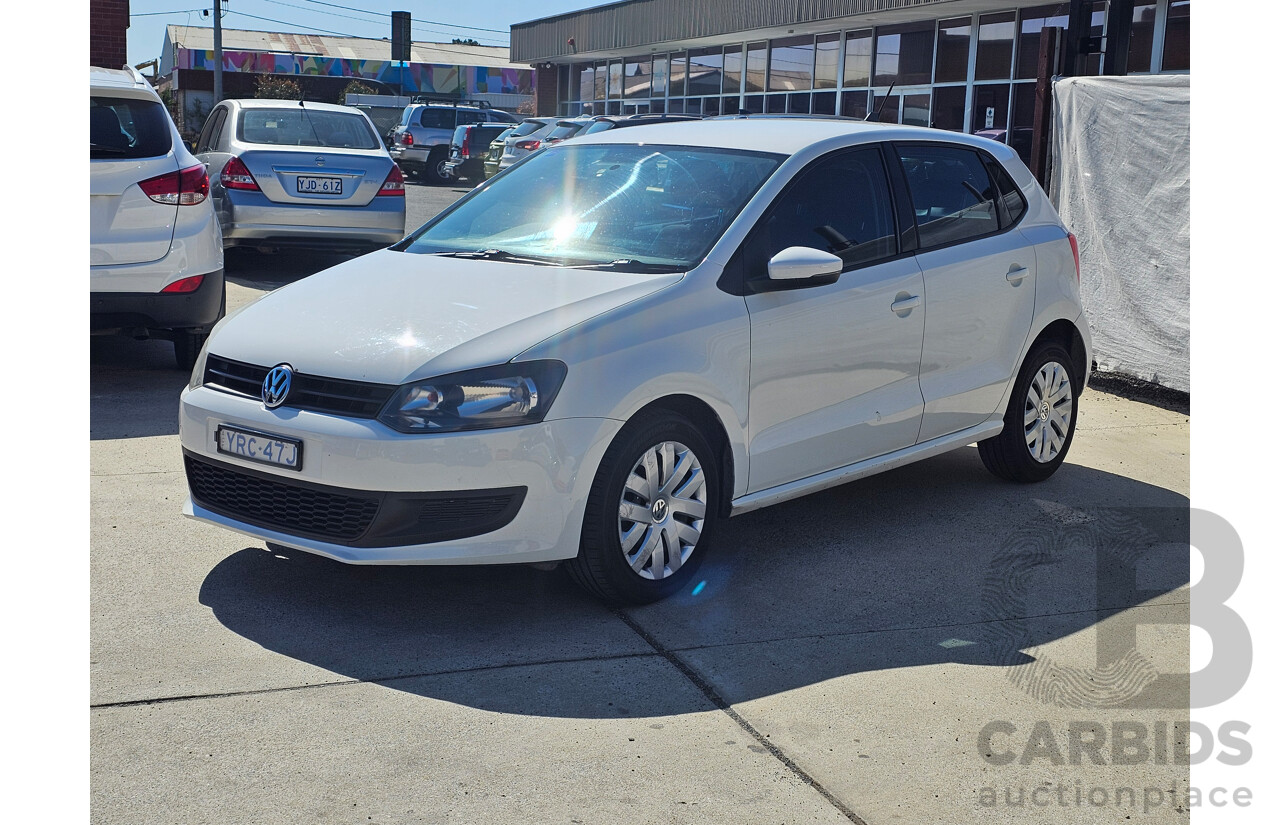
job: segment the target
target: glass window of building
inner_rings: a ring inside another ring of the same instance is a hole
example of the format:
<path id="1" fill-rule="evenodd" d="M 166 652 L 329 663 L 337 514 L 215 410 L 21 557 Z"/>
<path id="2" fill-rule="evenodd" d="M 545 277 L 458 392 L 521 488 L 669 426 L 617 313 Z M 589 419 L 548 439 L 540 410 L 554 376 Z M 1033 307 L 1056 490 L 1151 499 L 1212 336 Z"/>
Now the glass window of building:
<path id="1" fill-rule="evenodd" d="M 934 20 L 914 23 L 877 27 L 876 38 L 874 73 L 874 85 L 883 86 L 895 83 L 899 86 L 929 84 L 932 79 L 932 66 L 934 50 Z"/>
<path id="2" fill-rule="evenodd" d="M 768 82 L 770 91 L 789 91 L 808 90 L 812 88 L 814 61 L 814 36 L 800 36 L 771 41 Z"/>
<path id="3" fill-rule="evenodd" d="M 867 106 L 868 92 L 863 90 L 847 90 L 842 93 L 841 106 L 841 114 L 847 117 L 862 119 L 866 117 L 868 110 Z"/>
<path id="4" fill-rule="evenodd" d="M 931 125 L 936 128 L 965 132 L 965 120 L 966 86 L 945 86 L 934 89 L 933 102 L 933 113 Z"/>
<path id="5" fill-rule="evenodd" d="M 872 31 L 868 30 L 852 31 L 846 34 L 844 81 L 845 87 L 866 87 L 870 85 L 873 49 Z"/>
<path id="6" fill-rule="evenodd" d="M 624 64 L 623 91 L 623 97 L 634 99 L 648 99 L 651 95 L 652 81 L 651 72 L 651 62 L 649 58 L 627 60 Z"/>
<path id="7" fill-rule="evenodd" d="M 901 121 L 904 125 L 923 126 L 928 126 L 930 122 L 930 111 L 931 95 L 927 92 L 914 94 L 904 95 L 902 102 L 902 114 Z"/>
<path id="8" fill-rule="evenodd" d="M 1131 73 L 1143 73 L 1151 71 L 1151 65 L 1157 7 L 1157 2 L 1135 3 L 1133 11 L 1127 69 Z"/>
<path id="9" fill-rule="evenodd" d="M 689 51 L 687 95 L 719 95 L 721 91 L 723 60 L 723 53 L 720 47 Z"/>
<path id="10" fill-rule="evenodd" d="M 815 92 L 812 99 L 812 112 L 816 114 L 827 114 L 834 115 L 836 112 L 836 93 L 833 91 Z"/>
<path id="11" fill-rule="evenodd" d="M 1044 28 L 1051 27 L 1066 29 L 1068 21 L 1067 11 L 1069 7 L 1067 2 L 1043 6 L 1023 9 L 1020 14 L 1016 77 L 1020 79 L 1035 79 L 1036 73 L 1041 32 Z"/>
<path id="12" fill-rule="evenodd" d="M 623 64 L 619 61 L 615 60 L 608 63 L 608 98 L 611 100 L 621 97 L 623 73 Z"/>
<path id="13" fill-rule="evenodd" d="M 574 95 L 573 99 L 590 101 L 594 99 L 594 64 L 578 64 L 573 67 L 571 84 L 574 90 Z"/>
<path id="14" fill-rule="evenodd" d="M 987 129 L 1006 129 L 1010 96 L 1010 84 L 985 84 L 973 86 L 973 114 L 969 132 L 975 132 Z"/>
<path id="15" fill-rule="evenodd" d="M 670 60 L 669 93 L 670 97 L 681 97 L 685 95 L 685 87 L 687 60 L 687 52 L 671 53 Z"/>
<path id="16" fill-rule="evenodd" d="M 946 20 L 941 20 L 938 25 L 937 54 L 935 73 L 935 82 L 963 82 L 967 80 L 971 35 L 971 17 L 963 17 Z"/>
<path id="17" fill-rule="evenodd" d="M 979 18 L 979 25 L 975 79 L 984 80 L 1009 79 L 1012 67 L 1013 45 L 1015 30 L 1015 12 L 983 15 Z"/>
<path id="18" fill-rule="evenodd" d="M 895 94 L 887 96 L 872 94 L 872 116 L 868 119 L 872 122 L 891 123 L 899 123 L 901 100 L 899 95 Z"/>
<path id="19" fill-rule="evenodd" d="M 654 56 L 652 63 L 652 96 L 656 98 L 665 97 L 668 86 L 668 64 L 666 56 Z"/>
<path id="20" fill-rule="evenodd" d="M 743 55 L 743 48 L 740 44 L 736 46 L 729 46 L 725 48 L 723 60 L 723 94 L 735 96 L 740 92 L 742 77 Z"/>
<path id="21" fill-rule="evenodd" d="M 1190 70 L 1190 0 L 1171 0 L 1167 16 L 1162 64 L 1161 69 L 1165 71 Z"/>
<path id="22" fill-rule="evenodd" d="M 764 92 L 768 53 L 768 44 L 764 42 L 748 44 L 746 55 L 745 92 Z"/>
<path id="23" fill-rule="evenodd" d="M 816 36 L 814 79 L 813 85 L 815 89 L 833 88 L 837 87 L 837 78 L 839 58 L 839 41 L 840 37 L 838 33 L 831 33 Z"/>
<path id="24" fill-rule="evenodd" d="M 608 68 L 606 63 L 597 63 L 595 67 L 595 76 L 594 99 L 598 101 L 603 101 L 606 95 L 608 76 Z"/>

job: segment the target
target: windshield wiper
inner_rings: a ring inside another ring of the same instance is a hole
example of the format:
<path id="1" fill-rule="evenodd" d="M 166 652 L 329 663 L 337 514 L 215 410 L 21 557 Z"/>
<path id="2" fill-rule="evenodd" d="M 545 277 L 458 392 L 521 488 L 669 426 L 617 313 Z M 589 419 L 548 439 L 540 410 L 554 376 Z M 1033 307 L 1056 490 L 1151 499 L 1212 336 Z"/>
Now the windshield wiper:
<path id="1" fill-rule="evenodd" d="M 90 152 L 104 152 L 116 154 L 125 154 L 130 150 L 119 147 L 95 144 L 90 142 Z"/>
<path id="2" fill-rule="evenodd" d="M 504 262 L 563 265 L 563 260 L 558 258 L 529 255 L 518 255 L 505 250 L 497 249 L 487 249 L 476 251 L 450 251 L 430 253 L 434 256 L 503 261 Z"/>
<path id="3" fill-rule="evenodd" d="M 577 269 L 609 269 L 618 271 L 642 273 L 669 273 L 682 271 L 686 268 L 677 265 L 649 262 L 636 259 L 619 259 L 611 261 L 587 264 L 571 267 Z"/>

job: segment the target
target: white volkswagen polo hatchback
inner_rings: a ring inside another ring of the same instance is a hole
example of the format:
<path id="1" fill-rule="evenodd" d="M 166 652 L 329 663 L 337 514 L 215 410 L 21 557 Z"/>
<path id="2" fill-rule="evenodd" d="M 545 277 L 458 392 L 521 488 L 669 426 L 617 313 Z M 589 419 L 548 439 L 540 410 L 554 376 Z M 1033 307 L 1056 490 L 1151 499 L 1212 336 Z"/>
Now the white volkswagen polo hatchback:
<path id="1" fill-rule="evenodd" d="M 269 293 L 216 327 L 181 399 L 181 439 L 190 489 L 185 514 L 263 539 L 347 562 L 378 564 L 566 562 L 577 582 L 604 599 L 636 603 L 656 600 L 685 586 L 711 547 L 719 520 L 976 442 L 985 465 L 1000 478 L 1028 482 L 1047 479 L 1067 456 L 1090 363 L 1090 341 L 1080 306 L 1075 242 L 1016 153 L 989 140 L 933 130 L 838 120 L 749 118 L 609 130 L 540 151 L 481 186 L 399 243 Z"/>

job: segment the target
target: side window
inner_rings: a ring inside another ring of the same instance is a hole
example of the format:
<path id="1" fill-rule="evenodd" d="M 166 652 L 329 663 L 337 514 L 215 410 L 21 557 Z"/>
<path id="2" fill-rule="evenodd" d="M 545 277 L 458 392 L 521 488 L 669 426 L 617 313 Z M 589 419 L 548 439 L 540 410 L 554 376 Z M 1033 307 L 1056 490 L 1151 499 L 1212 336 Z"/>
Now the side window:
<path id="1" fill-rule="evenodd" d="M 1006 170 L 998 161 L 989 156 L 985 158 L 989 171 L 994 179 L 999 193 L 999 206 L 1001 226 L 1006 227 L 1016 224 L 1021 217 L 1026 208 L 1026 202 L 1018 188 Z"/>
<path id="2" fill-rule="evenodd" d="M 484 117 L 482 113 L 460 110 L 457 113 L 457 124 L 461 125 L 478 123 L 483 121 Z"/>
<path id="3" fill-rule="evenodd" d="M 216 113 L 217 117 L 212 130 L 206 151 L 215 150 L 220 146 L 228 111 L 226 108 L 220 108 Z"/>
<path id="4" fill-rule="evenodd" d="M 919 236 L 921 250 L 966 240 L 995 232 L 1001 228 L 996 205 L 998 193 L 979 154 L 974 150 L 959 146 L 906 144 L 898 147 L 913 204 Z"/>
<path id="5" fill-rule="evenodd" d="M 226 109 L 218 108 L 213 111 L 207 119 L 198 138 L 196 148 L 196 153 L 201 153 L 209 151 L 211 145 L 213 145 L 213 137 L 216 126 L 220 126 L 220 119 L 223 115 Z"/>
<path id="6" fill-rule="evenodd" d="M 748 278 L 767 277 L 767 261 L 784 248 L 799 246 L 824 250 L 841 257 L 845 263 L 844 270 L 894 256 L 898 251 L 890 190 L 880 150 L 873 148 L 840 151 L 812 165 L 783 193 L 753 232 L 745 248 Z"/>
<path id="7" fill-rule="evenodd" d="M 451 131 L 454 127 L 452 120 L 451 112 L 439 108 L 425 107 L 421 110 L 420 125 L 426 128 L 449 128 Z"/>

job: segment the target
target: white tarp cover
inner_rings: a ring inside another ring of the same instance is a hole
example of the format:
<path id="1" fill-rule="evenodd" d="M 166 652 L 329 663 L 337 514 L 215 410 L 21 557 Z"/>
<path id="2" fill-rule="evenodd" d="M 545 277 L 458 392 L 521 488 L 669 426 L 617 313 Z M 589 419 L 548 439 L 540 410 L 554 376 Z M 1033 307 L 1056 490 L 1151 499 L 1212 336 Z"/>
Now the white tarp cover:
<path id="1" fill-rule="evenodd" d="M 1082 297 L 1100 370 L 1119 373 L 1182 391 L 1190 391 L 1189 337 L 1190 247 L 1190 75 L 1069 78 L 1055 81 L 1050 194 L 1068 228 L 1077 236 L 1080 249 Z"/>

